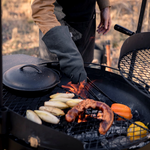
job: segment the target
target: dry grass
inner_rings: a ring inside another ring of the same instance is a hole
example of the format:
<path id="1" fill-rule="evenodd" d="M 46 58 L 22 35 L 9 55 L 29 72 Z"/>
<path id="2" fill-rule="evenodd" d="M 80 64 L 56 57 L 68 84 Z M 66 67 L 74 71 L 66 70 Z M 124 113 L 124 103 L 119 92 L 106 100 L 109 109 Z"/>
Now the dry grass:
<path id="1" fill-rule="evenodd" d="M 126 35 L 114 30 L 114 25 L 117 24 L 118 24 L 136 33 L 138 21 L 141 7 L 142 0 L 119 0 L 121 1 L 114 0 L 110 0 L 112 6 L 111 9 L 111 15 L 112 21 L 111 30 L 105 35 L 104 36 L 100 35 L 100 37 L 97 33 L 96 39 L 96 43 L 100 45 L 101 45 L 101 43 L 106 41 L 109 40 L 110 40 L 111 44 L 111 66 L 116 68 L 118 63 L 118 59 L 120 54 L 120 50 L 123 43 L 129 36 Z M 147 4 L 143 22 L 142 31 L 142 32 L 149 31 L 150 31 L 149 22 L 149 1 Z M 97 16 L 97 22 L 98 24 L 100 20 L 98 15 Z M 97 7 L 97 15 L 98 13 L 99 15 L 99 11 Z"/>
<path id="2" fill-rule="evenodd" d="M 9 54 L 21 53 L 28 54 L 34 56 L 38 56 L 38 28 L 35 24 L 32 19 L 31 12 L 30 1 L 26 0 L 19 0 L 21 1 L 13 0 L 3 0 L 2 2 L 3 7 L 2 20 L 2 24 L 3 44 L 3 53 L 4 55 Z"/>
<path id="3" fill-rule="evenodd" d="M 38 28 L 35 24 L 32 19 L 31 14 L 30 0 L 2 0 L 2 28 L 3 50 L 3 55 L 13 54 L 20 53 L 26 54 L 37 57 L 39 56 L 38 47 Z M 121 1 L 114 0 L 110 0 L 112 6 L 111 8 L 111 12 L 112 24 L 111 29 L 108 34 L 104 36 L 96 34 L 96 42 L 100 47 L 105 41 L 110 40 L 111 44 L 111 52 L 112 66 L 115 68 L 119 57 L 120 49 L 124 40 L 129 37 L 114 30 L 114 26 L 115 24 L 119 24 L 135 32 L 137 27 L 138 19 L 142 0 L 119 0 Z M 142 31 L 148 31 L 150 30 L 148 26 L 149 22 L 148 23 L 149 17 L 149 4 L 147 4 L 147 6 Z M 97 23 L 98 25 L 100 21 L 99 12 L 98 8 L 96 6 L 97 16 Z"/>

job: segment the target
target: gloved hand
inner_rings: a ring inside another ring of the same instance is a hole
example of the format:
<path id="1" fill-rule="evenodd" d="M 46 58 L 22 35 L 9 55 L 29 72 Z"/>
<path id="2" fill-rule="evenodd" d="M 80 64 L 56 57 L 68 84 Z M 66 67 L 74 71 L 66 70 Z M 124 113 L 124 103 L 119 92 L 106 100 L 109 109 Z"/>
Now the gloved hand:
<path id="1" fill-rule="evenodd" d="M 73 81 L 71 82 L 75 84 L 77 83 L 85 80 L 86 82 L 87 77 L 86 70 L 85 72 L 83 60 L 76 46 L 71 37 L 69 30 L 67 26 L 56 26 L 48 31 L 43 37 L 42 39 L 47 47 L 49 51 L 56 54 L 59 60 L 60 66 L 61 71 L 67 75 Z"/>

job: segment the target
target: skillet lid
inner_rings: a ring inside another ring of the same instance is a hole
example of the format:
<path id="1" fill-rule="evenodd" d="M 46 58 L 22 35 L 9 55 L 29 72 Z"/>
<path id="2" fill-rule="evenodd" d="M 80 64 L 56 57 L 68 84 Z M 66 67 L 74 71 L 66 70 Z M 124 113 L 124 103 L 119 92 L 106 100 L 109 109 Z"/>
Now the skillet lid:
<path id="1" fill-rule="evenodd" d="M 24 91 L 37 91 L 46 90 L 55 86 L 60 82 L 59 72 L 57 70 L 57 72 L 49 68 L 43 66 L 30 64 L 25 65 L 21 64 L 23 65 L 18 65 L 13 67 L 6 71 L 3 75 L 3 84 L 10 88 L 17 90 Z"/>

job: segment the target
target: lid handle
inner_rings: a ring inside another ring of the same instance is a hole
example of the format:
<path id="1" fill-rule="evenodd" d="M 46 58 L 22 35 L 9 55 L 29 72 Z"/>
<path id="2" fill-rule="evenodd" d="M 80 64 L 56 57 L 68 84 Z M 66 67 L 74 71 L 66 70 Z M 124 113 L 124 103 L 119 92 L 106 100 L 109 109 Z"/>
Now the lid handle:
<path id="1" fill-rule="evenodd" d="M 23 66 L 19 69 L 22 71 L 23 71 L 23 68 L 26 67 L 30 67 L 36 69 L 38 73 L 42 73 L 42 72 L 38 67 L 38 66 L 30 64 L 28 64 Z"/>

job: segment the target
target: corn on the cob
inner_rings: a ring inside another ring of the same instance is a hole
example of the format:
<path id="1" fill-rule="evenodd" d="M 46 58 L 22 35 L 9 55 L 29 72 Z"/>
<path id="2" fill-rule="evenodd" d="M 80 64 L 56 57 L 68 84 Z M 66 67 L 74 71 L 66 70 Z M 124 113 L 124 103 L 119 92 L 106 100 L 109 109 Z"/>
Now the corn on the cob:
<path id="1" fill-rule="evenodd" d="M 61 109 L 49 106 L 43 106 L 39 107 L 39 110 L 41 110 L 49 112 L 56 116 L 61 116 L 65 115 L 64 111 L 61 110 Z"/>
<path id="2" fill-rule="evenodd" d="M 48 112 L 39 110 L 34 110 L 34 111 L 43 121 L 54 124 L 58 124 L 60 120 L 55 116 Z"/>
<path id="3" fill-rule="evenodd" d="M 58 93 L 51 95 L 50 98 L 73 98 L 75 96 L 74 93 Z"/>
<path id="4" fill-rule="evenodd" d="M 68 106 L 73 107 L 79 103 L 80 102 L 84 100 L 81 99 L 73 99 L 66 102 L 66 103 Z"/>
<path id="5" fill-rule="evenodd" d="M 58 108 L 63 109 L 70 107 L 66 104 L 62 102 L 58 101 L 46 101 L 45 103 L 44 101 L 44 106 L 49 106 Z"/>
<path id="6" fill-rule="evenodd" d="M 42 124 L 42 121 L 41 120 L 35 112 L 31 110 L 27 110 L 26 113 L 26 118 L 30 120 L 39 124 Z"/>
<path id="7" fill-rule="evenodd" d="M 66 102 L 73 99 L 69 98 L 61 98 L 57 97 L 59 98 L 55 97 L 57 98 L 53 98 L 48 101 L 55 101 Z"/>

